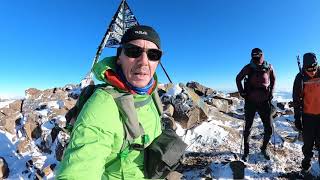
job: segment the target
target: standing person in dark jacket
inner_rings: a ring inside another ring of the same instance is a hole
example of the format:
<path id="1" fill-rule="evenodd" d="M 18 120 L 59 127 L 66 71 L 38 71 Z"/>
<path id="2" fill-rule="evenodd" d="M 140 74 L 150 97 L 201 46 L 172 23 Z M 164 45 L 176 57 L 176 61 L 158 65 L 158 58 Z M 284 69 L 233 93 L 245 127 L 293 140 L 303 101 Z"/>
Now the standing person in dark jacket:
<path id="1" fill-rule="evenodd" d="M 275 76 L 274 71 L 271 64 L 264 60 L 264 56 L 262 50 L 258 48 L 253 48 L 251 54 L 252 59 L 250 63 L 245 66 L 239 73 L 236 78 L 237 87 L 240 94 L 245 100 L 245 128 L 243 133 L 244 141 L 244 155 L 242 156 L 242 160 L 246 161 L 249 153 L 249 140 L 250 132 L 253 122 L 256 111 L 258 112 L 260 116 L 263 123 L 264 129 L 264 134 L 263 143 L 261 147 L 261 152 L 267 160 L 270 160 L 270 156 L 267 152 L 267 146 L 272 134 L 272 130 L 271 107 L 271 100 L 273 97 L 273 93 L 275 82 Z M 244 86 L 243 88 L 241 81 L 244 80 Z"/>
<path id="2" fill-rule="evenodd" d="M 304 159 L 302 161 L 302 170 L 305 172 L 309 172 L 311 165 L 310 163 L 313 156 L 313 150 L 314 144 L 320 154 L 320 103 L 320 70 L 317 61 L 316 55 L 313 53 L 306 53 L 303 57 L 303 65 L 302 72 L 297 74 L 294 82 L 293 91 L 294 115 L 296 128 L 302 132 L 304 144 L 302 148 L 302 151 L 304 155 Z M 320 166 L 320 158 L 318 158 L 319 164 Z"/>

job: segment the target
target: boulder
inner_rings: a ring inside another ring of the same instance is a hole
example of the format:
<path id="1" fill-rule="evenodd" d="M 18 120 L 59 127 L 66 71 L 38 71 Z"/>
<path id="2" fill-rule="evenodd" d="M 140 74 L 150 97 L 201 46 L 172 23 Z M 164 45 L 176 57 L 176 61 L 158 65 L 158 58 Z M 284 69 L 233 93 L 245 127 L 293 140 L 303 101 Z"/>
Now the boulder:
<path id="1" fill-rule="evenodd" d="M 55 150 L 55 156 L 58 161 L 61 161 L 63 157 L 64 153 L 66 147 L 64 146 L 59 142 L 58 143 Z"/>
<path id="2" fill-rule="evenodd" d="M 239 92 L 233 92 L 228 94 L 230 95 L 228 96 L 240 99 L 243 97 L 241 97 Z"/>
<path id="3" fill-rule="evenodd" d="M 39 123 L 33 119 L 29 117 L 24 125 L 24 129 L 29 140 L 32 140 L 32 138 L 36 139 L 40 137 L 41 137 L 42 131 Z M 30 114 L 31 116 L 35 116 L 34 114 Z"/>
<path id="4" fill-rule="evenodd" d="M 180 93 L 173 97 L 172 101 L 174 108 L 173 119 L 174 117 L 175 121 L 179 122 L 184 129 L 188 129 L 193 127 L 197 125 L 206 120 L 207 120 L 208 116 L 208 107 L 206 103 L 191 89 L 182 85 L 180 85 L 183 90 Z"/>
<path id="5" fill-rule="evenodd" d="M 182 179 L 183 176 L 184 175 L 176 171 L 173 171 L 169 173 L 165 178 L 167 180 L 178 180 Z"/>
<path id="6" fill-rule="evenodd" d="M 187 112 L 175 111 L 173 117 L 176 121 L 180 123 L 183 129 L 189 129 L 196 126 L 205 120 L 204 118 L 201 118 L 201 111 L 199 107 L 194 107 Z"/>
<path id="7" fill-rule="evenodd" d="M 217 108 L 219 111 L 227 113 L 229 112 L 229 102 L 227 100 L 221 99 L 216 99 L 212 98 L 208 101 L 207 102 L 208 104 L 213 106 Z"/>
<path id="8" fill-rule="evenodd" d="M 42 91 L 35 88 L 30 88 L 25 91 L 25 96 L 29 99 L 37 99 L 39 96 L 40 98 L 41 92 Z"/>
<path id="9" fill-rule="evenodd" d="M 48 177 L 49 175 L 53 173 L 56 166 L 56 164 L 52 164 L 48 166 L 44 168 L 43 167 L 42 173 L 43 171 L 44 176 Z"/>
<path id="10" fill-rule="evenodd" d="M 27 139 L 23 139 L 19 141 L 17 148 L 17 152 L 21 154 L 22 154 L 31 150 L 31 145 L 29 140 Z"/>
<path id="11" fill-rule="evenodd" d="M 22 109 L 22 106 L 23 100 L 17 100 L 9 104 L 9 108 L 15 111 L 19 111 L 19 113 Z"/>
<path id="12" fill-rule="evenodd" d="M 293 101 L 290 101 L 288 104 L 289 108 L 295 107 L 294 106 Z"/>
<path id="13" fill-rule="evenodd" d="M 163 113 L 167 115 L 168 116 L 172 117 L 174 112 L 174 106 L 171 104 L 168 104 L 164 105 L 163 109 Z"/>
<path id="14" fill-rule="evenodd" d="M 278 108 L 282 110 L 285 110 L 285 107 L 286 103 L 284 102 L 278 102 L 277 105 Z"/>
<path id="15" fill-rule="evenodd" d="M 4 130 L 14 135 L 16 134 L 16 130 L 15 127 L 17 126 L 15 126 L 17 119 L 20 119 L 20 114 L 21 113 L 17 112 L 13 114 L 12 114 L 9 116 L 3 116 L 5 117 L 1 118 L 0 123 L 0 129 Z"/>
<path id="16" fill-rule="evenodd" d="M 161 122 L 162 120 L 162 124 L 163 122 L 166 129 L 169 128 L 175 130 L 177 129 L 177 126 L 176 126 L 174 118 L 169 116 L 164 116 L 163 118 L 162 116 Z"/>
<path id="17" fill-rule="evenodd" d="M 8 165 L 6 161 L 3 157 L 0 157 L 0 179 L 4 179 L 8 177 L 9 175 L 10 170 L 9 169 Z"/>
<path id="18" fill-rule="evenodd" d="M 291 109 L 286 109 L 284 113 L 286 115 L 294 115 L 294 111 Z"/>
<path id="19" fill-rule="evenodd" d="M 188 82 L 186 85 L 187 87 L 192 89 L 200 96 L 207 96 L 215 93 L 217 92 L 212 89 L 204 86 L 197 82 L 191 81 L 192 82 Z"/>

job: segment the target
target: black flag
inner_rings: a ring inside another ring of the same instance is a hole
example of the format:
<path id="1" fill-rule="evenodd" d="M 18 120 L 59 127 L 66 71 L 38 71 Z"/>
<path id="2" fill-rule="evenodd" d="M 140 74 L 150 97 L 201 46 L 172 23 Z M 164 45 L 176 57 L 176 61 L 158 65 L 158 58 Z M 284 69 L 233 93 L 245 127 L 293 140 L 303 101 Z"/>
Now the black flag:
<path id="1" fill-rule="evenodd" d="M 131 27 L 139 24 L 138 23 L 138 22 L 131 10 L 126 2 L 127 1 L 122 1 L 122 2 L 119 7 L 110 24 L 108 29 L 108 33 L 110 33 L 109 37 L 106 43 L 105 47 L 113 47 L 119 45 L 121 38 L 126 30 Z"/>
<path id="2" fill-rule="evenodd" d="M 92 68 L 96 62 L 97 63 L 101 54 L 103 49 L 106 47 L 117 47 L 120 43 L 122 37 L 124 33 L 127 29 L 131 27 L 139 24 L 125 0 L 122 0 L 122 1 L 118 9 L 113 17 L 111 22 L 99 46 L 93 61 Z M 91 74 L 90 72 L 90 76 L 92 76 Z"/>

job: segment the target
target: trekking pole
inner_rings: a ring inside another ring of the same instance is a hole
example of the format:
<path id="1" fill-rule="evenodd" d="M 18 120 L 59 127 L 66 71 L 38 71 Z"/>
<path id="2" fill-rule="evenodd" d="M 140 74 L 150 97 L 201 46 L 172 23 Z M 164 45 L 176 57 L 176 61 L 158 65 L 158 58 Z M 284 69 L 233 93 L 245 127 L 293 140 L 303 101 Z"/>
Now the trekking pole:
<path id="1" fill-rule="evenodd" d="M 271 99 L 270 101 L 270 117 L 271 123 L 270 121 L 272 128 L 273 143 L 274 147 L 273 145 L 274 152 L 275 154 L 276 144 L 275 146 L 276 142 L 276 136 L 275 138 L 276 132 L 275 127 L 273 122 L 274 118 L 273 120 L 273 115 L 274 113 L 272 112 L 276 111 L 276 110 L 272 103 L 271 104 Z"/>
<path id="2" fill-rule="evenodd" d="M 242 146 L 244 138 L 244 135 L 243 135 L 245 127 L 245 109 L 243 106 L 243 114 L 244 112 L 243 116 L 244 114 L 243 119 L 244 121 L 243 126 L 243 130 L 242 128 L 243 132 L 239 134 L 241 135 L 240 149 L 240 152 L 239 153 L 241 158 L 242 154 Z M 239 160 L 239 157 L 238 158 Z"/>
<path id="3" fill-rule="evenodd" d="M 275 134 L 276 132 L 275 127 L 272 121 L 271 125 L 272 123 L 272 131 L 274 144 L 273 148 L 274 146 L 273 150 L 274 148 L 274 154 L 276 151 L 276 141 Z"/>
<path id="4" fill-rule="evenodd" d="M 301 83 L 301 92 L 305 91 L 304 90 L 303 87 L 304 89 L 304 76 L 300 62 L 300 61 L 299 54 L 297 57 L 296 55 L 298 67 L 299 69 L 299 73 L 300 73 L 302 77 L 301 80 L 302 78 Z M 299 99 L 302 103 L 303 101 L 303 93 L 300 93 Z M 303 107 L 304 106 L 300 105 L 300 114 L 304 113 L 303 112 Z M 301 130 L 298 130 L 299 134 L 299 136 L 302 132 Z"/>
<path id="5" fill-rule="evenodd" d="M 202 137 L 202 135 L 198 135 L 189 146 L 186 146 L 188 147 L 184 150 L 186 150 L 192 145 L 200 138 Z"/>
<path id="6" fill-rule="evenodd" d="M 160 65 L 164 72 L 170 82 L 171 84 L 172 82 L 164 67 L 160 61 Z"/>
<path id="7" fill-rule="evenodd" d="M 198 139 L 202 137 L 202 135 L 198 135 L 193 141 L 191 144 L 187 146 L 184 153 L 183 154 L 181 161 L 182 165 L 184 163 L 185 159 L 186 152 L 189 147 L 195 143 Z"/>

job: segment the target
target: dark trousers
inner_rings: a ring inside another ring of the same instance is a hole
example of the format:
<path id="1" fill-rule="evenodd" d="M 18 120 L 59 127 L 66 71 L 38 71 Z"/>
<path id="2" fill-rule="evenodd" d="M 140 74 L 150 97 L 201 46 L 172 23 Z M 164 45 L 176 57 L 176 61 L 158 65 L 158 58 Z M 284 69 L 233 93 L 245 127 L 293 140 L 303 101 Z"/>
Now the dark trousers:
<path id="1" fill-rule="evenodd" d="M 319 153 L 320 147 L 320 116 L 306 115 L 305 113 L 302 117 L 303 128 L 302 132 L 303 140 L 304 144 L 302 148 L 302 151 L 304 155 L 304 159 L 302 163 L 302 166 L 308 168 L 310 165 L 311 158 L 313 157 L 313 149 L 314 145 L 315 145 Z"/>
<path id="2" fill-rule="evenodd" d="M 246 100 L 245 103 L 245 128 L 243 133 L 244 141 L 244 153 L 247 154 L 249 153 L 249 139 L 250 133 L 254 118 L 256 112 L 258 112 L 263 123 L 264 129 L 264 133 L 263 144 L 261 148 L 261 150 L 265 150 L 271 137 L 272 133 L 272 126 L 271 109 L 271 105 L 269 101 L 265 101 L 260 103 L 257 103 Z"/>

